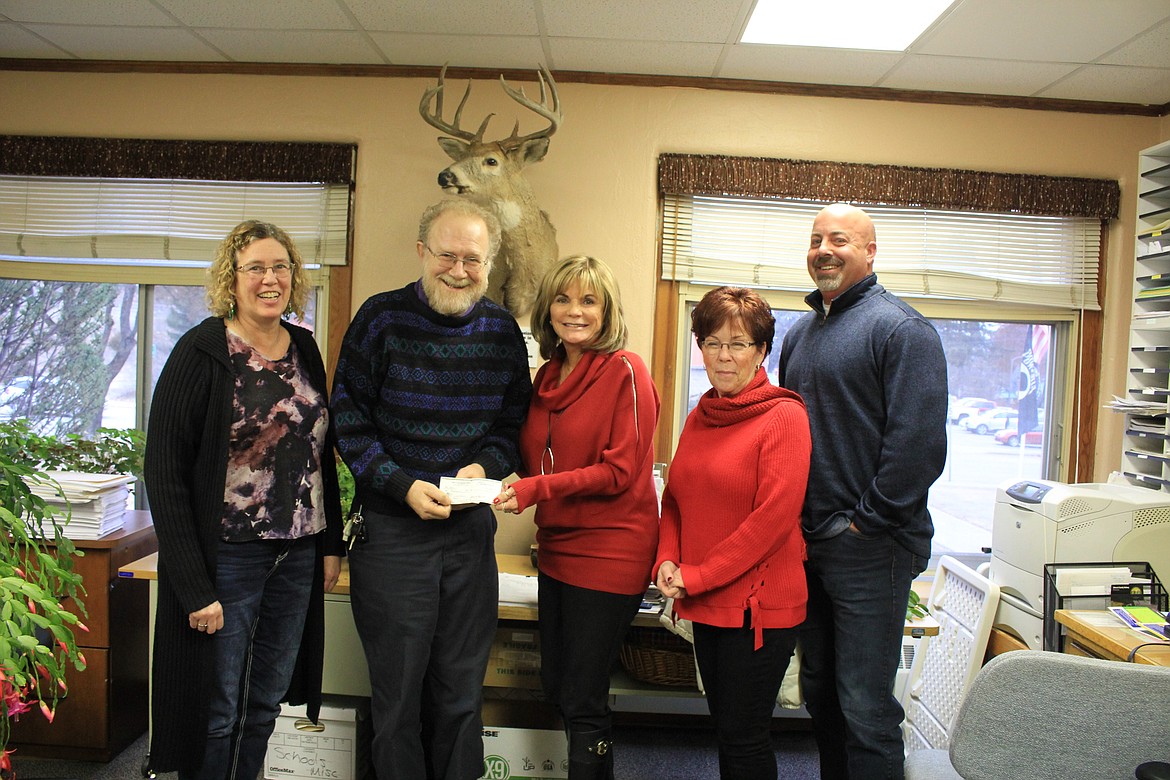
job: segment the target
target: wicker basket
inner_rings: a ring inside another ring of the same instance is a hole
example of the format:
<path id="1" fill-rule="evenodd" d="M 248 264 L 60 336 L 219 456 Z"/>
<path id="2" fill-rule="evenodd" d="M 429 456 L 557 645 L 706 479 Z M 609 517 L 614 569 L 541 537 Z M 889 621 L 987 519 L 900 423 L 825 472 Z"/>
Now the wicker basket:
<path id="1" fill-rule="evenodd" d="M 695 664 L 692 646 L 685 640 L 661 628 L 631 627 L 620 652 L 620 658 L 623 668 L 634 678 L 643 682 L 661 685 L 697 688 Z"/>

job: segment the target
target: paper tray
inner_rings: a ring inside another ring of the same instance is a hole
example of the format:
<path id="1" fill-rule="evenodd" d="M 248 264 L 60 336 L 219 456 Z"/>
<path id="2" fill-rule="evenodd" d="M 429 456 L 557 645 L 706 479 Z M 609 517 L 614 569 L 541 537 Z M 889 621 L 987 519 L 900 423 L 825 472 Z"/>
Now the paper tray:
<path id="1" fill-rule="evenodd" d="M 1043 601 L 1044 606 L 1043 633 L 1045 650 L 1063 652 L 1064 636 L 1062 627 L 1054 620 L 1054 612 L 1058 609 L 1104 610 L 1111 606 L 1128 605 L 1145 605 L 1164 613 L 1168 608 L 1168 593 L 1148 562 L 1082 562 L 1078 563 L 1051 563 L 1045 565 Z M 1061 593 L 1059 584 L 1075 581 L 1077 573 L 1090 574 L 1093 570 L 1100 570 L 1101 586 L 1093 592 Z M 1129 569 L 1128 586 L 1115 593 L 1109 578 L 1105 573 L 1117 569 Z"/>

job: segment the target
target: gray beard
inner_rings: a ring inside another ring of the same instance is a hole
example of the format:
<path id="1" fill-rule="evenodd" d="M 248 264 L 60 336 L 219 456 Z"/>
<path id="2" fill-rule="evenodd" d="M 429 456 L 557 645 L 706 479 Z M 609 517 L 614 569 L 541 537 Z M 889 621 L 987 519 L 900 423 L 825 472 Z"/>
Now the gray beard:
<path id="1" fill-rule="evenodd" d="M 463 288 L 450 288 L 436 277 L 426 276 L 423 280 L 423 288 L 429 305 L 437 312 L 446 316 L 458 316 L 469 310 L 486 292 L 487 284 L 486 279 L 477 284 L 473 283 Z"/>
<path id="2" fill-rule="evenodd" d="M 838 277 L 823 279 L 817 279 L 816 284 L 817 288 L 823 293 L 828 292 L 835 292 L 841 287 L 842 279 L 839 275 Z"/>

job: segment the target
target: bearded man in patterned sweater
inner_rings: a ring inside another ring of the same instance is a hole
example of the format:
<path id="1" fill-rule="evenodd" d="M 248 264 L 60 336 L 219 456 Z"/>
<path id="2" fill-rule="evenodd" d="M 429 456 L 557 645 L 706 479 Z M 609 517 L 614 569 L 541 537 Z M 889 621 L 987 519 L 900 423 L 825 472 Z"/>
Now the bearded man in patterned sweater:
<path id="1" fill-rule="evenodd" d="M 363 531 L 349 552 L 353 614 L 369 665 L 372 691 L 373 763 L 379 777 L 473 780 L 482 774 L 481 706 L 483 681 L 496 624 L 498 583 L 494 549 L 495 518 L 487 504 L 456 508 L 438 485 L 441 476 L 502 479 L 519 467 L 517 436 L 528 409 L 531 386 L 526 350 L 518 324 L 506 310 L 483 297 L 500 233 L 495 217 L 469 201 L 450 199 L 428 208 L 420 222 L 416 252 L 422 264 L 422 278 L 402 288 L 372 296 L 358 311 L 343 340 L 331 403 L 341 455 L 356 479 L 355 505 L 363 512 Z"/>

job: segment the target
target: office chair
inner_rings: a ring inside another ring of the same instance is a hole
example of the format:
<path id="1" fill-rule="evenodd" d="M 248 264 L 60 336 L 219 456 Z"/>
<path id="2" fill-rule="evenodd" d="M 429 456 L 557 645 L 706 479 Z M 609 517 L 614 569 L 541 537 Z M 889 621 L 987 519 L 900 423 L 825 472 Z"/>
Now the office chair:
<path id="1" fill-rule="evenodd" d="M 1086 658 L 1044 651 L 1020 650 L 994 657 L 976 677 L 955 719 L 948 750 L 920 750 L 907 755 L 905 780 L 1133 780 L 1139 764 L 1170 761 L 1170 668 Z"/>

